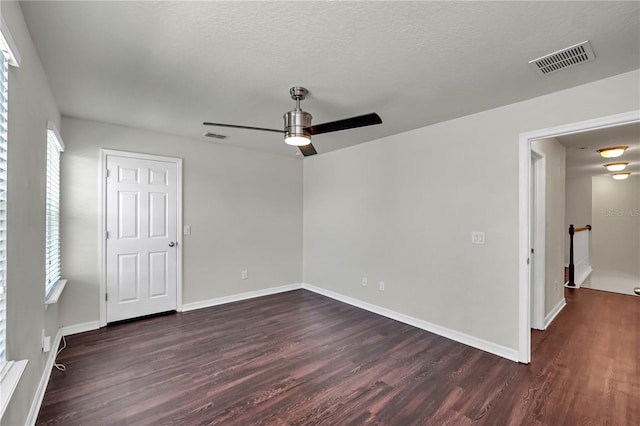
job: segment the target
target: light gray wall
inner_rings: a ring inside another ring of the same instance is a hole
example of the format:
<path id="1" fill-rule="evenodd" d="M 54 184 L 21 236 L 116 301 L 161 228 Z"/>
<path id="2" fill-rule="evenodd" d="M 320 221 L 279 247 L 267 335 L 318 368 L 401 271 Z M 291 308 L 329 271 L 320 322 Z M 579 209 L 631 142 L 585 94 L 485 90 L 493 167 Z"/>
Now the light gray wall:
<path id="1" fill-rule="evenodd" d="M 582 227 L 592 223 L 592 176 L 581 176 L 566 179 L 566 203 L 564 233 L 565 237 L 565 263 L 569 264 L 569 253 L 570 243 L 568 231 L 570 225 L 572 224 L 577 227 Z"/>
<path id="2" fill-rule="evenodd" d="M 636 71 L 537 98 L 306 159 L 304 170 L 304 282 L 405 314 L 515 350 L 518 346 L 518 144 L 519 133 L 635 110 L 640 106 L 640 73 Z M 471 231 L 486 231 L 486 245 L 471 245 Z M 386 280 L 386 292 L 378 291 L 378 280 Z M 367 276 L 371 284 L 365 288 L 361 284 L 362 276 Z"/>
<path id="3" fill-rule="evenodd" d="M 100 245 L 99 202 L 99 160 L 100 148 L 137 152 L 183 158 L 183 224 L 192 226 L 192 235 L 183 237 L 183 303 L 190 303 L 283 285 L 302 282 L 302 163 L 301 159 L 278 156 L 108 124 L 64 117 L 62 131 L 66 146 L 62 166 L 62 274 L 70 280 L 61 299 L 61 320 L 64 326 L 99 320 Z M 249 280 L 240 280 L 243 268 L 248 270 Z"/>
<path id="4" fill-rule="evenodd" d="M 633 294 L 633 287 L 640 285 L 640 175 L 631 175 L 627 180 L 617 181 L 608 176 L 597 176 L 592 179 L 593 191 L 592 223 L 593 227 L 591 232 L 592 244 L 592 254 L 591 261 L 593 269 L 591 281 L 591 288 L 627 294 Z"/>
<path id="5" fill-rule="evenodd" d="M 546 224 L 545 235 L 545 316 L 551 312 L 564 297 L 564 257 L 565 233 L 564 229 L 565 211 L 565 171 L 566 149 L 555 138 L 533 141 L 532 146 L 542 152 L 545 157 L 545 220 Z"/>
<path id="6" fill-rule="evenodd" d="M 53 305 L 45 312 L 44 308 L 45 226 L 46 132 L 47 121 L 54 121 L 59 127 L 60 116 L 42 67 L 24 21 L 19 2 L 2 2 L 2 15 L 16 44 L 22 59 L 20 68 L 9 67 L 9 80 L 7 210 L 7 348 L 9 359 L 29 359 L 26 370 L 1 421 L 3 425 L 21 425 L 25 422 L 46 362 L 48 354 L 42 355 L 41 335 L 43 328 L 48 335 L 55 336 L 59 327 L 57 306 Z"/>

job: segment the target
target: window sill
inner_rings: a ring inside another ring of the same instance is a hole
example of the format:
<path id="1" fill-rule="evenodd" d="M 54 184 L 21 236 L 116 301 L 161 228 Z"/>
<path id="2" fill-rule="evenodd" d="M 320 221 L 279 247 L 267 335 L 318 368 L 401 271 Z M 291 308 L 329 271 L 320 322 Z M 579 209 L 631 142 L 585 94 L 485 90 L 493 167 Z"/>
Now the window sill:
<path id="1" fill-rule="evenodd" d="M 67 283 L 67 279 L 61 279 L 57 281 L 48 297 L 46 297 L 45 301 L 45 305 L 49 305 L 57 303 L 59 298 L 61 295 Z"/>
<path id="2" fill-rule="evenodd" d="M 9 361 L 3 370 L 7 370 L 0 381 L 0 418 L 1 418 L 15 390 L 23 372 L 25 370 L 28 360 L 22 360 L 20 361 Z"/>

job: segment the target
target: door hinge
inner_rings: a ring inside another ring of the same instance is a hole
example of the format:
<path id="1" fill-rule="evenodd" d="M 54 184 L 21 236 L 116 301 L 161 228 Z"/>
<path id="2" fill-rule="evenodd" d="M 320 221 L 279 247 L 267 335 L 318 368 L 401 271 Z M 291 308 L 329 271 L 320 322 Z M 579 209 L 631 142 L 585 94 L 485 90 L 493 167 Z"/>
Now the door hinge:
<path id="1" fill-rule="evenodd" d="M 531 264 L 530 263 L 530 258 L 528 258 L 527 261 L 527 265 Z"/>
<path id="2" fill-rule="evenodd" d="M 106 169 L 105 178 L 109 178 L 110 174 L 110 170 L 108 169 Z"/>
<path id="3" fill-rule="evenodd" d="M 105 301 L 108 301 L 108 293 L 105 293 Z"/>
<path id="4" fill-rule="evenodd" d="M 107 230 L 105 233 L 105 240 L 109 238 L 109 233 Z"/>

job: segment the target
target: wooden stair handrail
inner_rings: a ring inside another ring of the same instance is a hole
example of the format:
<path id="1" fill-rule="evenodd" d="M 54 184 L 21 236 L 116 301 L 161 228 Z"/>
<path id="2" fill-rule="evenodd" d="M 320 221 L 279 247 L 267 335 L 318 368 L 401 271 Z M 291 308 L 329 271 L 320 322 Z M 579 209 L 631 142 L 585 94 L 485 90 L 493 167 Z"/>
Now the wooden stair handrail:
<path id="1" fill-rule="evenodd" d="M 591 231 L 592 228 L 591 225 L 588 225 L 584 227 L 574 228 L 574 233 L 578 232 L 587 231 L 585 230 Z"/>

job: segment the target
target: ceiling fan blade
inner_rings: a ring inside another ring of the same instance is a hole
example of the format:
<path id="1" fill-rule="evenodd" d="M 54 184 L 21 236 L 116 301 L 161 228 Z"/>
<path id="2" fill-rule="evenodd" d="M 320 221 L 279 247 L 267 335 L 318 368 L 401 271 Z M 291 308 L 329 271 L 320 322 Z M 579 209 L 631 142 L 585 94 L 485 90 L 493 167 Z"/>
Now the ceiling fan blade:
<path id="1" fill-rule="evenodd" d="M 284 133 L 284 130 L 269 129 L 267 128 L 256 127 L 237 125 L 218 123 L 204 122 L 203 125 L 210 126 L 215 126 L 233 128 L 243 129 L 254 130 L 265 131 L 274 132 L 282 134 Z"/>
<path id="2" fill-rule="evenodd" d="M 313 145 L 311 143 L 302 146 L 298 146 L 299 149 L 303 156 L 309 156 L 317 154 L 317 152 Z"/>
<path id="3" fill-rule="evenodd" d="M 372 125 L 381 124 L 382 121 L 378 114 L 372 113 L 349 118 L 310 126 L 305 129 L 312 135 L 327 133 Z"/>

